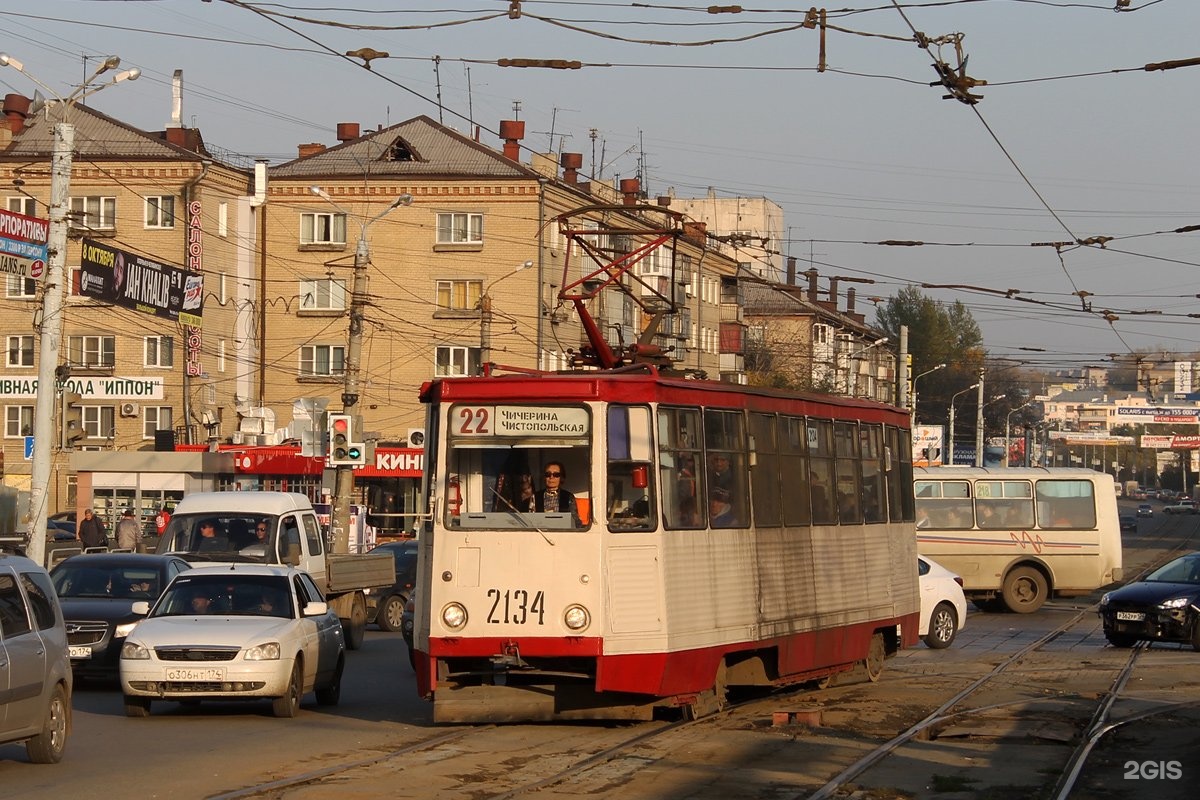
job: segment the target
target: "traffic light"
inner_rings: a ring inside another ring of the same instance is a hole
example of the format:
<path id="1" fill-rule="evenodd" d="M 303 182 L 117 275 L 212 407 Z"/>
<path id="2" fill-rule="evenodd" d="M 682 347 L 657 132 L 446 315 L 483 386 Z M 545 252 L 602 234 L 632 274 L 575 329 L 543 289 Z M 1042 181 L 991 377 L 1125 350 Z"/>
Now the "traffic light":
<path id="1" fill-rule="evenodd" d="M 355 419 L 354 415 L 339 413 L 328 413 L 327 418 L 327 428 L 329 441 L 328 464 L 332 466 L 360 466 L 365 464 L 365 445 L 355 440 Z"/>
<path id="2" fill-rule="evenodd" d="M 70 447 L 77 441 L 87 436 L 83 422 L 82 395 L 78 392 L 67 389 L 62 392 L 62 426 L 61 430 L 63 447 Z"/>

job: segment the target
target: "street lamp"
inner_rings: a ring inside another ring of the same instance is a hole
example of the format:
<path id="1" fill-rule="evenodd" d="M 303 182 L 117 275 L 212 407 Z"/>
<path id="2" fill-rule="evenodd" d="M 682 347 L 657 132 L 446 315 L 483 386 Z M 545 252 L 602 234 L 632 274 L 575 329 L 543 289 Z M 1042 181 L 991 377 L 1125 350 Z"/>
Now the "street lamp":
<path id="1" fill-rule="evenodd" d="M 140 77 L 140 70 L 135 68 L 117 73 L 110 81 L 97 85 L 91 83 L 100 75 L 119 66 L 120 58 L 116 56 L 107 57 L 91 76 L 64 98 L 46 84 L 25 72 L 23 63 L 5 53 L 0 53 L 0 67 L 11 67 L 54 96 L 57 119 L 52 128 L 51 181 L 46 271 L 42 297 L 37 392 L 34 410 L 34 438 L 31 465 L 28 557 L 40 564 L 44 564 L 53 438 L 56 428 L 55 399 L 59 391 L 56 374 L 64 325 L 65 260 L 69 225 L 68 216 L 75 132 L 74 125 L 68 119 L 68 109 L 77 101 L 112 85 Z M 48 117 L 51 109 L 36 97 L 30 112 L 35 113 L 45 107 Z"/>
<path id="2" fill-rule="evenodd" d="M 344 387 L 342 397 L 343 413 L 352 413 L 359 400 L 359 378 L 365 298 L 366 274 L 369 260 L 368 227 L 398 207 L 411 205 L 413 198 L 408 193 L 399 196 L 383 210 L 371 218 L 362 220 L 355 252 L 350 304 L 350 318 L 347 349 L 344 366 Z M 335 553 L 349 553 L 349 536 L 350 506 L 354 491 L 354 474 L 352 465 L 337 464 L 331 521 Z M 311 193 L 323 199 L 349 218 L 350 214 L 340 206 L 320 186 L 309 186 Z"/>
<path id="3" fill-rule="evenodd" d="M 955 408 L 954 403 L 957 397 L 969 391 L 980 388 L 981 383 L 976 383 L 952 395 L 949 410 L 949 432 L 947 454 L 947 465 L 954 465 Z"/>
<path id="4" fill-rule="evenodd" d="M 869 344 L 855 352 L 851 353 L 847 358 L 848 362 L 847 368 L 849 372 L 848 385 L 848 395 L 852 397 L 856 397 L 858 371 L 856 368 L 856 362 L 864 353 L 873 348 L 884 344 L 889 341 L 889 337 L 882 337 Z"/>
<path id="5" fill-rule="evenodd" d="M 940 363 L 934 367 L 915 376 L 912 383 L 913 389 L 911 397 L 910 416 L 910 427 L 915 429 L 917 416 L 916 411 L 918 394 L 917 391 L 917 381 L 922 377 L 947 367 L 947 363 Z"/>
<path id="6" fill-rule="evenodd" d="M 480 322 L 480 341 L 481 347 L 480 358 L 481 368 L 486 374 L 491 358 L 491 334 L 492 306 L 491 289 L 497 284 L 511 276 L 528 269 L 534 265 L 533 260 L 527 260 L 514 269 L 487 284 L 484 289 L 480 299 L 479 306 L 481 311 Z"/>
<path id="7" fill-rule="evenodd" d="M 1010 424 L 1012 415 L 1030 405 L 1036 401 L 1032 398 L 1020 406 L 1011 410 L 1006 416 L 1005 433 L 1005 444 L 1004 467 L 1010 467 L 1010 453 L 1011 449 L 1010 432 L 1011 431 Z"/>

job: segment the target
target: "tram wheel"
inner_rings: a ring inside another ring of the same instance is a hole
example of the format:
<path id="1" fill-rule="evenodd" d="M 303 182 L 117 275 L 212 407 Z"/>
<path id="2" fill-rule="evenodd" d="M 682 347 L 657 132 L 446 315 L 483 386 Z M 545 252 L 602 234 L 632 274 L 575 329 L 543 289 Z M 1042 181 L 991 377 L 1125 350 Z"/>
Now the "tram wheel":
<path id="1" fill-rule="evenodd" d="M 1021 614 L 1033 613 L 1041 608 L 1047 598 L 1049 588 L 1045 576 L 1037 569 L 1027 566 L 1020 566 L 1010 571 L 1003 582 L 1002 595 L 1005 605 L 1013 612 Z"/>
<path id="2" fill-rule="evenodd" d="M 886 653 L 884 639 L 882 633 L 875 633 L 871 640 L 867 655 L 863 662 L 868 680 L 872 682 L 877 682 L 882 674 Z"/>

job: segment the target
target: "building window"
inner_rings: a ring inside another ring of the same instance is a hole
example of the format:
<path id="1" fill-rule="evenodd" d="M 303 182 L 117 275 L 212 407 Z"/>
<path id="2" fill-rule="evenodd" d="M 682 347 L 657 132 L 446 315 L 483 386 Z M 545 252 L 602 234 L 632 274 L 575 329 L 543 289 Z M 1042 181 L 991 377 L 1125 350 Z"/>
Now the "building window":
<path id="1" fill-rule="evenodd" d="M 71 365 L 85 368 L 106 367 L 112 367 L 115 363 L 115 337 L 107 336 L 71 336 L 68 340 L 68 360 Z"/>
<path id="2" fill-rule="evenodd" d="M 8 336 L 7 361 L 7 367 L 34 367 L 34 337 L 30 335 Z"/>
<path id="3" fill-rule="evenodd" d="M 226 371 L 226 341 L 223 339 L 219 339 L 217 345 L 217 370 L 222 373 Z"/>
<path id="4" fill-rule="evenodd" d="M 88 196 L 86 197 L 71 197 L 70 204 L 71 225 L 75 227 L 85 227 L 91 229 L 115 229 L 116 207 L 116 198 L 103 196 Z"/>
<path id="5" fill-rule="evenodd" d="M 300 352 L 300 376 L 329 376 L 340 375 L 344 373 L 345 347 L 340 345 L 305 345 Z"/>
<path id="6" fill-rule="evenodd" d="M 172 429 L 172 407 L 144 407 L 143 439 L 153 439 L 156 431 Z"/>
<path id="7" fill-rule="evenodd" d="M 34 406 L 6 406 L 5 423 L 5 438 L 15 438 L 32 435 L 33 429 L 33 420 Z"/>
<path id="8" fill-rule="evenodd" d="M 34 298 L 36 295 L 36 281 L 16 275 L 6 275 L 6 297 L 13 299 L 23 299 Z"/>
<path id="9" fill-rule="evenodd" d="M 300 241 L 301 245 L 318 244 L 332 244 L 345 245 L 346 218 L 344 214 L 336 213 L 303 213 L 301 217 L 301 232 Z"/>
<path id="10" fill-rule="evenodd" d="M 440 376 L 469 376 L 478 374 L 480 370 L 481 358 L 480 348 L 476 347 L 450 346 L 439 346 L 436 350 L 436 356 L 435 375 Z"/>
<path id="11" fill-rule="evenodd" d="M 8 211 L 29 216 L 37 216 L 38 204 L 35 198 L 22 196 L 11 196 L 7 198 L 6 205 Z"/>
<path id="12" fill-rule="evenodd" d="M 483 214 L 456 213 L 438 213 L 437 218 L 437 244 L 477 244 L 483 242 Z"/>
<path id="13" fill-rule="evenodd" d="M 161 367 L 166 368 L 173 367 L 173 337 L 167 336 L 153 336 L 144 338 L 144 366 L 149 367 Z"/>
<path id="14" fill-rule="evenodd" d="M 306 279 L 300 281 L 299 295 L 300 301 L 300 311 L 343 311 L 346 307 L 346 289 L 345 282 L 341 280 L 325 279 Z"/>
<path id="15" fill-rule="evenodd" d="M 469 310 L 478 308 L 482 292 L 483 281 L 475 280 L 438 280 L 437 285 L 437 307 L 443 309 Z"/>
<path id="16" fill-rule="evenodd" d="M 228 203 L 224 201 L 218 203 L 217 224 L 217 235 L 224 238 L 228 236 Z"/>
<path id="17" fill-rule="evenodd" d="M 82 411 L 84 431 L 87 437 L 106 439 L 111 438 L 115 432 L 116 410 L 114 406 L 83 406 Z"/>
<path id="18" fill-rule="evenodd" d="M 175 227 L 175 198 L 171 196 L 151 196 L 145 198 L 145 227 L 149 229 L 169 229 Z"/>

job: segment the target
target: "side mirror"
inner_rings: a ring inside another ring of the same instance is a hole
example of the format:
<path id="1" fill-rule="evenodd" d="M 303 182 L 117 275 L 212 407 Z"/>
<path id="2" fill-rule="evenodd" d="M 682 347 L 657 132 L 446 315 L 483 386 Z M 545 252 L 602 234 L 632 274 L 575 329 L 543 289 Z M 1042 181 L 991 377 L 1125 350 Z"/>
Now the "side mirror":
<path id="1" fill-rule="evenodd" d="M 140 616 L 145 616 L 149 613 L 150 605 L 149 601 L 137 601 L 132 604 L 131 609 L 131 613 Z"/>
<path id="2" fill-rule="evenodd" d="M 313 616 L 320 616 L 328 613 L 328 605 L 326 602 L 312 601 L 305 605 L 303 609 L 302 615 L 306 617 Z"/>

